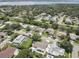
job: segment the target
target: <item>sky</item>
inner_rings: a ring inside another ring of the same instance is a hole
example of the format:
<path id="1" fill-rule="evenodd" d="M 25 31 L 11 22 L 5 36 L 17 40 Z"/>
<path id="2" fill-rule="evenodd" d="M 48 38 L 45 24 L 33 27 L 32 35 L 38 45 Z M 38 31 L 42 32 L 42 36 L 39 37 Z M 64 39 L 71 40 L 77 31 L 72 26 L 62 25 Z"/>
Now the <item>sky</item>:
<path id="1" fill-rule="evenodd" d="M 21 1 L 34 1 L 32 2 L 38 1 L 36 2 L 40 1 L 44 1 L 55 2 L 79 2 L 79 0 L 0 0 L 0 2 L 5 2 L 10 1 L 8 2 L 13 2 L 18 1 L 16 2 Z"/>
<path id="2" fill-rule="evenodd" d="M 42 4 L 79 4 L 79 0 L 0 0 L 0 5 L 29 5 Z"/>

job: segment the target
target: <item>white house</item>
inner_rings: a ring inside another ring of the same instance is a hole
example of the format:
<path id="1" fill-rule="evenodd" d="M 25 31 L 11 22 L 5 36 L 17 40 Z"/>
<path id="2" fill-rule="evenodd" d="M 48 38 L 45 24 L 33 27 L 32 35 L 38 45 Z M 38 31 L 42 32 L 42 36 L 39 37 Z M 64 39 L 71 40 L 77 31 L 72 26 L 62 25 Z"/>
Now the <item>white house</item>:
<path id="1" fill-rule="evenodd" d="M 57 31 L 56 34 L 57 37 L 62 38 L 66 37 L 67 35 L 67 34 L 64 30 L 63 32 L 61 31 Z"/>
<path id="2" fill-rule="evenodd" d="M 23 42 L 26 38 L 26 36 L 20 35 L 16 37 L 13 41 L 14 44 L 19 44 Z"/>
<path id="3" fill-rule="evenodd" d="M 72 20 L 71 17 L 67 17 L 65 20 L 65 23 L 68 24 L 72 24 Z"/>
<path id="4" fill-rule="evenodd" d="M 79 38 L 79 36 L 73 33 L 69 33 L 71 34 L 69 35 L 71 40 L 77 40 L 75 39 Z"/>
<path id="5" fill-rule="evenodd" d="M 53 58 L 55 57 L 51 55 L 47 55 L 46 58 Z"/>
<path id="6" fill-rule="evenodd" d="M 34 51 L 39 52 L 39 53 L 44 54 L 44 52 L 45 52 L 48 45 L 48 42 L 45 40 L 41 41 L 43 42 L 37 42 L 33 43 L 31 48 L 33 52 Z"/>
<path id="7" fill-rule="evenodd" d="M 34 17 L 36 21 L 41 21 L 42 19 L 45 20 L 50 20 L 52 16 L 46 13 L 42 13 Z"/>
<path id="8" fill-rule="evenodd" d="M 48 54 L 50 54 L 56 56 L 62 55 L 60 56 L 64 55 L 65 50 L 59 47 L 58 47 L 56 43 L 52 43 L 54 44 L 49 44 L 46 50 Z"/>
<path id="9" fill-rule="evenodd" d="M 33 31 L 30 31 L 24 34 L 24 35 L 28 37 L 33 35 L 32 32 Z"/>
<path id="10" fill-rule="evenodd" d="M 54 33 L 54 29 L 50 28 L 49 28 L 44 31 L 48 32 L 48 34 L 53 35 Z"/>
<path id="11" fill-rule="evenodd" d="M 58 16 L 56 15 L 54 16 L 50 19 L 54 22 L 58 22 Z"/>

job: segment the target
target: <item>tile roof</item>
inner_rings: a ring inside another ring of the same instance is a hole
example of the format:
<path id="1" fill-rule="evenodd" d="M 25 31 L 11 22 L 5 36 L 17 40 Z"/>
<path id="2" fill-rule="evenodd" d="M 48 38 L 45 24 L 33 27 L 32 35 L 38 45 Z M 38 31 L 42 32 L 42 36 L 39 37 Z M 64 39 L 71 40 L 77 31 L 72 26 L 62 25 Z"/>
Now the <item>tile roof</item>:
<path id="1" fill-rule="evenodd" d="M 0 58 L 11 58 L 13 56 L 16 49 L 17 48 L 10 47 L 8 48 L 7 48 L 4 50 L 0 52 Z"/>
<path id="2" fill-rule="evenodd" d="M 0 32 L 0 36 L 5 36 L 5 33 L 4 32 Z"/>
<path id="3" fill-rule="evenodd" d="M 44 51 L 47 47 L 48 46 L 48 42 L 44 41 L 42 42 L 35 42 L 37 43 L 33 44 L 33 47 Z"/>

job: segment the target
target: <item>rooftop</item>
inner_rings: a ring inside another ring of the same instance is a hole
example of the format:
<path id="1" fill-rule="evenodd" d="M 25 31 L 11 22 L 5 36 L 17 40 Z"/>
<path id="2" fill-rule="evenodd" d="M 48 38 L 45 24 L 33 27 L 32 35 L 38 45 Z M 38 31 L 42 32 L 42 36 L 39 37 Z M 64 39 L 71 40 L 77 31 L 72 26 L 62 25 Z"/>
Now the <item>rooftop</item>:
<path id="1" fill-rule="evenodd" d="M 45 41 L 39 42 L 37 42 L 33 44 L 33 47 L 40 50 L 44 51 L 47 47 L 48 46 L 48 42 L 44 40 Z"/>
<path id="2" fill-rule="evenodd" d="M 52 43 L 54 44 L 49 44 L 46 51 L 52 55 L 59 56 L 60 55 L 64 55 L 64 52 L 65 50 L 57 46 L 56 43 Z"/>
<path id="3" fill-rule="evenodd" d="M 4 32 L 0 32 L 0 36 L 5 36 L 5 33 Z"/>
<path id="4" fill-rule="evenodd" d="M 0 52 L 0 58 L 11 58 L 13 56 L 16 49 L 17 48 L 9 47 L 8 48 Z"/>
<path id="5" fill-rule="evenodd" d="M 20 35 L 16 37 L 13 41 L 13 43 L 21 43 L 26 37 L 27 36 Z"/>

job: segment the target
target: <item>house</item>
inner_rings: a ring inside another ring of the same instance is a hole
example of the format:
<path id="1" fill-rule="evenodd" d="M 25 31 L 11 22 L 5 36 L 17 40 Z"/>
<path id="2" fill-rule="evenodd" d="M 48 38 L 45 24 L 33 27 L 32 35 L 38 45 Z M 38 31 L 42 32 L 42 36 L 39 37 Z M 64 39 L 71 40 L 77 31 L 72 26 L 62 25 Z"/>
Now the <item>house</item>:
<path id="1" fill-rule="evenodd" d="M 49 35 L 53 35 L 54 33 L 54 29 L 50 28 L 46 29 L 46 31 Z"/>
<path id="2" fill-rule="evenodd" d="M 8 22 L 5 22 L 5 24 L 10 24 L 10 25 L 14 23 L 15 22 L 10 21 L 6 21 Z"/>
<path id="3" fill-rule="evenodd" d="M 4 50 L 0 52 L 0 58 L 10 58 L 15 56 L 19 53 L 18 49 L 11 47 L 9 47 Z"/>
<path id="4" fill-rule="evenodd" d="M 0 38 L 3 38 L 6 34 L 7 33 L 1 32 L 0 33 Z"/>
<path id="5" fill-rule="evenodd" d="M 0 42 L 4 41 L 4 39 L 6 35 L 6 33 L 2 32 L 0 32 Z"/>
<path id="6" fill-rule="evenodd" d="M 45 18 L 44 16 L 44 20 L 49 20 L 53 17 L 51 15 L 47 14 Z"/>
<path id="7" fill-rule="evenodd" d="M 0 20 L 0 24 L 1 26 L 4 22 L 4 20 Z"/>
<path id="8" fill-rule="evenodd" d="M 74 45 L 73 47 L 72 54 L 72 58 L 79 58 L 79 45 Z"/>
<path id="9" fill-rule="evenodd" d="M 59 19 L 57 15 L 54 16 L 50 19 L 54 22 L 58 22 L 58 18 Z"/>
<path id="10" fill-rule="evenodd" d="M 79 38 L 79 36 L 73 33 L 70 33 L 69 36 L 71 40 L 77 40 L 75 39 Z"/>
<path id="11" fill-rule="evenodd" d="M 32 31 L 33 30 L 38 27 L 34 25 L 28 25 Z"/>
<path id="12" fill-rule="evenodd" d="M 41 13 L 40 16 L 44 16 L 48 14 L 45 13 Z"/>
<path id="13" fill-rule="evenodd" d="M 46 28 L 35 27 L 33 30 L 33 31 L 42 33 L 45 29 Z"/>
<path id="14" fill-rule="evenodd" d="M 75 16 L 72 20 L 74 24 L 79 24 L 79 19 L 76 17 Z"/>
<path id="15" fill-rule="evenodd" d="M 41 21 L 42 19 L 42 17 L 36 16 L 35 19 L 35 21 Z"/>
<path id="16" fill-rule="evenodd" d="M 46 50 L 48 54 L 56 56 L 62 55 L 60 56 L 64 55 L 65 50 L 57 46 L 56 42 L 52 43 L 54 44 L 49 44 Z"/>
<path id="17" fill-rule="evenodd" d="M 23 28 L 27 28 L 28 25 L 26 24 L 20 23 L 20 24 Z"/>
<path id="18" fill-rule="evenodd" d="M 13 44 L 21 44 L 26 38 L 26 36 L 22 35 L 17 36 L 13 41 Z"/>
<path id="19" fill-rule="evenodd" d="M 32 32 L 33 31 L 30 31 L 24 34 L 24 35 L 28 37 L 33 35 Z"/>
<path id="20" fill-rule="evenodd" d="M 67 17 L 65 20 L 66 25 L 67 24 L 70 24 L 71 26 L 72 22 L 72 21 L 71 17 Z"/>
<path id="21" fill-rule="evenodd" d="M 35 21 L 41 21 L 42 20 L 44 15 L 46 15 L 46 13 L 42 13 L 34 17 L 35 19 Z"/>
<path id="22" fill-rule="evenodd" d="M 46 57 L 47 58 L 54 58 L 54 56 L 48 54 Z"/>
<path id="23" fill-rule="evenodd" d="M 62 39 L 63 38 L 67 36 L 67 33 L 63 31 L 57 31 L 56 34 L 56 36 Z"/>
<path id="24" fill-rule="evenodd" d="M 62 12 L 57 14 L 59 15 L 57 16 L 62 17 L 64 14 L 64 12 Z"/>
<path id="25" fill-rule="evenodd" d="M 32 51 L 41 52 L 45 52 L 46 49 L 48 45 L 48 42 L 45 40 L 41 41 L 43 42 L 36 42 L 32 44 Z"/>
<path id="26" fill-rule="evenodd" d="M 44 40 L 48 42 L 49 44 L 51 42 L 52 44 L 53 40 L 52 36 L 48 36 L 48 37 L 43 36 L 42 35 L 41 40 Z"/>
<path id="27" fill-rule="evenodd" d="M 52 16 L 46 13 L 41 13 L 41 14 L 34 17 L 36 21 L 46 20 L 50 20 Z"/>

